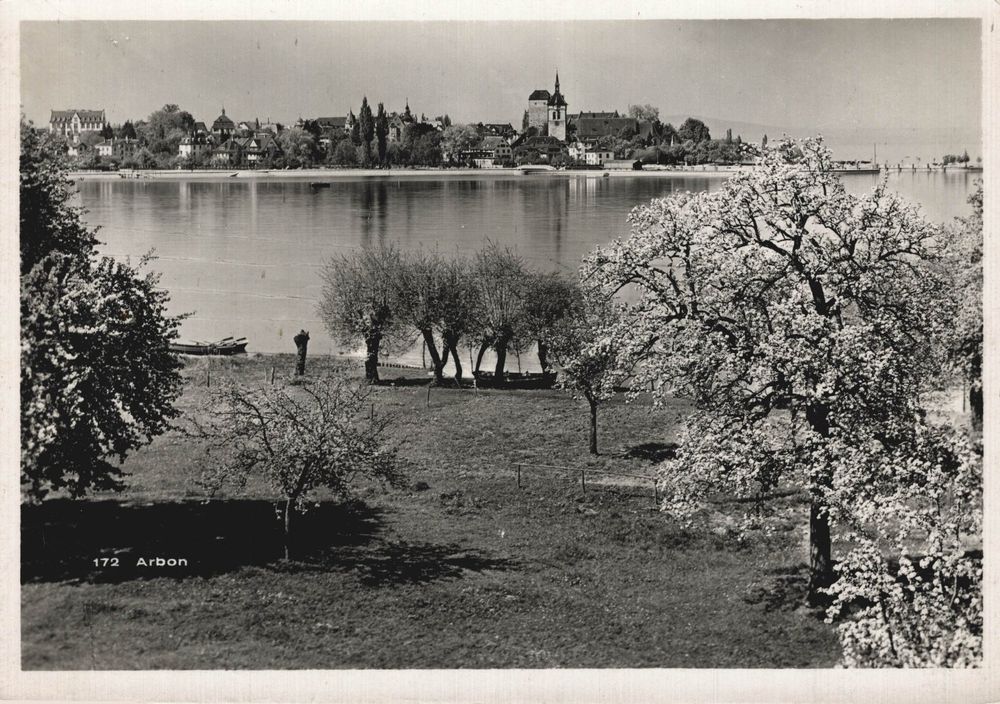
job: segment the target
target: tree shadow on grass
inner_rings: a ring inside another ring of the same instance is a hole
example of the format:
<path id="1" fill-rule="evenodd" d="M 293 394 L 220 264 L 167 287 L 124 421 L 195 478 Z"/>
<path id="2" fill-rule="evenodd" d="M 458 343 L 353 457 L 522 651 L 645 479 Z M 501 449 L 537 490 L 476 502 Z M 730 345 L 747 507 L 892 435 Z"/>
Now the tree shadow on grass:
<path id="1" fill-rule="evenodd" d="M 400 584 L 422 584 L 445 579 L 459 579 L 471 572 L 480 573 L 486 570 L 507 570 L 515 566 L 513 561 L 503 558 L 492 558 L 477 551 L 465 549 L 456 544 L 436 544 L 401 541 L 376 540 L 364 545 L 349 546 L 334 550 L 325 550 L 320 554 L 314 553 L 301 562 L 293 563 L 282 569 L 297 571 L 331 571 L 356 572 L 361 582 L 367 586 L 386 586 Z"/>
<path id="2" fill-rule="evenodd" d="M 781 611 L 793 611 L 807 605 L 809 578 L 809 568 L 805 563 L 766 570 L 760 579 L 748 585 L 742 598 L 744 602 L 757 606 L 766 612 Z"/>
<path id="3" fill-rule="evenodd" d="M 462 551 L 458 546 L 388 542 L 379 537 L 385 526 L 384 511 L 361 502 L 325 502 L 294 518 L 293 561 L 282 565 L 283 537 L 274 502 L 256 500 L 177 501 L 140 504 L 68 499 L 21 507 L 21 583 L 63 581 L 97 583 L 112 583 L 159 577 L 208 577 L 250 566 L 269 566 L 282 570 L 358 570 L 366 583 L 421 582 L 461 575 L 464 570 L 498 569 L 506 563 Z M 186 564 L 171 564 L 169 560 L 186 560 Z"/>
<path id="4" fill-rule="evenodd" d="M 652 463 L 658 463 L 670 459 L 674 459 L 679 448 L 678 443 L 667 443 L 652 442 L 641 444 L 628 449 L 625 454 L 628 457 L 646 460 Z"/>

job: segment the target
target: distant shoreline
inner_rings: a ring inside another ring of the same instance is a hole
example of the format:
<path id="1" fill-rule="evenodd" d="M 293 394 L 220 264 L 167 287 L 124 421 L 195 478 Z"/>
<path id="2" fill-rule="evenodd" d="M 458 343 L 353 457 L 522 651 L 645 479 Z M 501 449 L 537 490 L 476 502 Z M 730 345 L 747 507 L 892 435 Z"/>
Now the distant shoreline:
<path id="1" fill-rule="evenodd" d="M 138 178 L 132 176 L 123 179 L 118 171 L 69 171 L 68 176 L 75 180 L 259 180 L 269 179 L 322 181 L 328 179 L 373 178 L 429 178 L 483 176 L 524 176 L 518 168 L 437 168 L 415 169 L 342 169 L 315 168 L 290 170 L 141 170 L 127 172 L 139 174 Z M 571 176 L 601 178 L 608 172 L 609 177 L 675 175 L 713 176 L 736 173 L 741 167 L 713 167 L 704 169 L 694 168 L 628 170 L 622 169 L 572 169 L 539 172 L 530 176 Z"/>
<path id="2" fill-rule="evenodd" d="M 122 178 L 120 171 L 70 171 L 67 176 L 74 180 L 263 180 L 271 179 L 323 181 L 329 179 L 378 178 L 408 179 L 481 176 L 526 176 L 516 168 L 491 168 L 357 169 L 318 168 L 289 170 L 246 170 L 242 169 L 224 170 L 135 170 L 127 173 L 139 175 Z M 716 177 L 746 170 L 747 166 L 708 166 L 644 168 L 640 170 L 620 169 L 569 169 L 534 173 L 529 177 L 544 176 L 548 177 L 569 176 L 595 178 L 610 177 L 647 177 L 670 176 Z M 837 169 L 836 174 L 878 174 L 877 169 Z M 982 168 L 959 168 L 945 169 L 937 166 L 930 171 L 944 171 L 978 173 Z M 901 169 L 891 168 L 882 170 L 889 172 L 927 172 L 926 168 L 905 166 Z"/>

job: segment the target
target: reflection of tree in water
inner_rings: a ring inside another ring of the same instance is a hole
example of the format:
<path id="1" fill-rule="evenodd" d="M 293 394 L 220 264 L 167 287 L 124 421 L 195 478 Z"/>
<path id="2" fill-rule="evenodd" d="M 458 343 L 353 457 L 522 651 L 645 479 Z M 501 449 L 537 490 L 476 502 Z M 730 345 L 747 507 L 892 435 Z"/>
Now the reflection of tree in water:
<path id="1" fill-rule="evenodd" d="M 532 262 L 533 268 L 544 269 L 557 268 L 568 265 L 575 266 L 572 262 L 563 262 L 563 236 L 568 227 L 570 196 L 570 181 L 562 178 L 541 178 L 531 186 L 532 197 L 528 200 L 531 210 L 524 219 L 526 232 L 532 249 L 543 253 L 542 257 Z M 541 260 L 545 258 L 551 258 L 548 263 Z"/>
<path id="2" fill-rule="evenodd" d="M 365 180 L 359 187 L 352 190 L 352 210 L 358 214 L 362 246 L 368 246 L 372 245 L 372 238 L 373 232 L 380 242 L 384 242 L 387 229 L 386 221 L 388 197 L 386 183 L 383 179 Z"/>

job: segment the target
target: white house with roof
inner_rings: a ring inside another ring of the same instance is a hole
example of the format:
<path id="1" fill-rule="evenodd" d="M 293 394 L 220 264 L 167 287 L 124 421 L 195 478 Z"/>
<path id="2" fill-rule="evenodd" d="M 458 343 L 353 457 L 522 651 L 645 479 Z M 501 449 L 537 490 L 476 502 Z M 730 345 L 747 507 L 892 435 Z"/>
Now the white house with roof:
<path id="1" fill-rule="evenodd" d="M 51 110 L 49 129 L 51 133 L 60 135 L 75 143 L 79 142 L 80 136 L 87 132 L 100 132 L 106 123 L 104 110 L 90 110 L 75 109 L 71 110 Z"/>
<path id="2" fill-rule="evenodd" d="M 194 132 L 180 140 L 178 155 L 185 158 L 192 158 L 207 152 L 211 150 L 213 146 L 213 141 L 212 137 L 198 132 Z"/>
<path id="3" fill-rule="evenodd" d="M 568 146 L 568 154 L 571 159 L 584 162 L 588 165 L 602 166 L 606 161 L 614 160 L 614 154 L 612 150 L 602 149 L 592 145 L 589 146 L 582 142 L 576 142 Z"/>
<path id="4" fill-rule="evenodd" d="M 95 148 L 99 156 L 120 158 L 128 155 L 132 153 L 136 150 L 138 144 L 137 140 L 122 138 L 113 138 L 104 140 L 96 144 Z"/>

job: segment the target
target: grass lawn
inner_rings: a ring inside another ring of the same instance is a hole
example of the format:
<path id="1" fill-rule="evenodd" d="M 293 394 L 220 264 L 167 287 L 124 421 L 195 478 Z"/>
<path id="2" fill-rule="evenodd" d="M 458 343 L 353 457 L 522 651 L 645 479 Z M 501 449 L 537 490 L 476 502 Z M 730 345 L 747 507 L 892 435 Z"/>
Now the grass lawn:
<path id="1" fill-rule="evenodd" d="M 577 477 L 544 470 L 526 470 L 519 490 L 512 465 L 517 462 L 586 466 L 648 476 L 687 407 L 682 403 L 654 409 L 648 399 L 607 404 L 600 413 L 601 457 L 587 455 L 587 405 L 559 391 L 484 391 L 433 388 L 412 385 L 417 373 L 388 369 L 382 375 L 406 377 L 396 386 L 378 387 L 374 402 L 396 413 L 409 473 L 405 488 L 361 487 L 357 500 L 345 503 L 324 500 L 298 522 L 297 559 L 284 564 L 275 506 L 261 486 L 207 501 L 193 481 L 203 457 L 184 437 L 162 437 L 128 459 L 129 487 L 123 494 L 95 496 L 81 501 L 54 500 L 22 511 L 22 657 L 24 669 L 651 667 L 829 667 L 840 652 L 831 627 L 801 605 L 805 590 L 805 522 L 762 543 L 740 543 L 723 529 L 687 531 L 653 509 L 650 485 L 601 484 L 590 476 L 583 494 Z M 191 362 L 184 406 L 205 392 L 206 371 L 215 386 L 224 376 L 263 381 L 271 365 L 291 369 L 289 357 Z M 186 558 L 187 568 L 135 568 L 138 557 Z M 118 557 L 119 568 L 95 568 L 96 557 Z M 310 360 L 310 374 L 319 374 L 328 360 Z M 722 503 L 720 510 L 739 514 L 736 503 Z"/>

